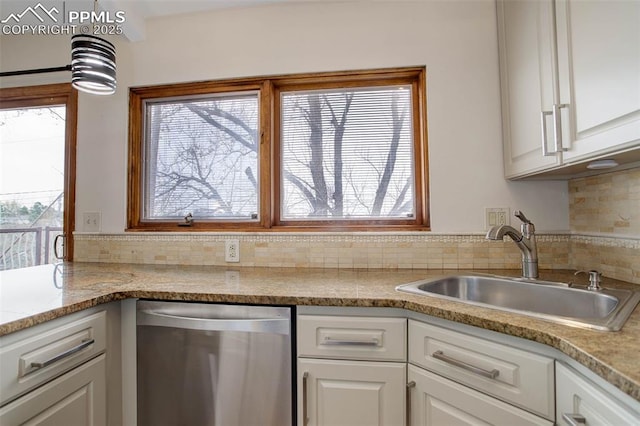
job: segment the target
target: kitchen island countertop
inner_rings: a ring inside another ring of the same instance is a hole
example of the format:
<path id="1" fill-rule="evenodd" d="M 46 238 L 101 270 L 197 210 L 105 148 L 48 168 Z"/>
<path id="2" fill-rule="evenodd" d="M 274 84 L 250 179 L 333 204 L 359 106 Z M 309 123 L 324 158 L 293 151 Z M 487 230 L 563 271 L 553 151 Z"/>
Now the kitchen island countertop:
<path id="1" fill-rule="evenodd" d="M 620 332 L 603 332 L 570 327 L 521 315 L 430 297 L 397 292 L 395 286 L 425 278 L 464 273 L 458 270 L 363 270 L 272 268 L 235 268 L 203 266 L 111 264 L 98 263 L 65 263 L 0 272 L 0 337 L 74 312 L 104 303 L 131 298 L 146 298 L 164 300 L 254 304 L 337 306 L 350 307 L 385 307 L 405 309 L 526 339 L 553 347 L 585 366 L 636 400 L 640 401 L 640 306 L 636 308 Z M 541 271 L 540 279 L 584 284 L 583 278 L 576 279 L 570 271 Z M 604 287 L 639 289 L 637 285 L 604 277 Z M 518 277 L 519 270 L 481 270 L 476 272 Z"/>

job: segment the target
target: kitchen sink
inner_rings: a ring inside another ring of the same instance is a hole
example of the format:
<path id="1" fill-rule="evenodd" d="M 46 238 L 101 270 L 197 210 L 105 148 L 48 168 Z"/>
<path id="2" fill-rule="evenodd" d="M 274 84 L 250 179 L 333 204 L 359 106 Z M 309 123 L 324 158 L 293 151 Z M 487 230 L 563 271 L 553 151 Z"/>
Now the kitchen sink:
<path id="1" fill-rule="evenodd" d="M 594 291 L 572 287 L 568 284 L 556 282 L 473 274 L 475 275 L 457 275 L 419 281 L 398 286 L 397 291 L 435 297 L 527 315 L 571 326 L 608 331 L 620 330 L 640 300 L 640 292 L 620 289 L 605 289 Z"/>

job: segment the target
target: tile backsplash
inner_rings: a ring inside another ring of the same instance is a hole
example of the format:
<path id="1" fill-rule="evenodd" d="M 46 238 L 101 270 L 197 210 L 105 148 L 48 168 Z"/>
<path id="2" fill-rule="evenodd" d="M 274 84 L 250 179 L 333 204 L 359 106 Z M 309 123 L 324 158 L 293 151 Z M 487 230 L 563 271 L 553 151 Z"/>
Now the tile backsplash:
<path id="1" fill-rule="evenodd" d="M 517 269 L 521 267 L 520 251 L 508 238 L 501 242 L 487 241 L 482 234 L 438 234 L 427 232 L 407 233 L 337 233 L 333 234 L 307 233 L 206 233 L 188 234 L 160 233 L 75 234 L 75 261 L 100 262 L 265 267 L 303 267 L 361 269 Z M 640 284 L 640 168 L 571 180 L 569 184 L 571 233 L 537 234 L 540 269 L 599 269 L 605 276 Z M 224 257 L 224 245 L 226 239 L 238 239 L 240 244 L 240 263 L 226 263 Z"/>
<path id="2" fill-rule="evenodd" d="M 359 268 L 368 269 L 517 269 L 521 268 L 521 254 L 512 241 L 487 241 L 483 235 L 440 235 L 428 233 L 384 234 L 361 233 L 325 234 L 264 234 L 198 234 L 194 235 L 122 234 L 99 235 L 75 234 L 75 261 L 168 264 L 279 267 Z M 558 268 L 565 269 L 569 267 L 569 235 L 538 235 L 538 242 L 541 268 Z M 240 244 L 240 263 L 226 263 L 224 257 L 224 243 L 226 239 L 238 239 Z"/>
<path id="3" fill-rule="evenodd" d="M 640 238 L 640 168 L 571 180 L 569 184 L 570 208 L 570 225 L 572 233 L 601 233 Z"/>
<path id="4" fill-rule="evenodd" d="M 640 168 L 626 170 L 571 180 L 569 184 L 571 241 L 570 239 L 571 267 L 577 269 L 597 269 L 607 276 L 640 284 Z"/>

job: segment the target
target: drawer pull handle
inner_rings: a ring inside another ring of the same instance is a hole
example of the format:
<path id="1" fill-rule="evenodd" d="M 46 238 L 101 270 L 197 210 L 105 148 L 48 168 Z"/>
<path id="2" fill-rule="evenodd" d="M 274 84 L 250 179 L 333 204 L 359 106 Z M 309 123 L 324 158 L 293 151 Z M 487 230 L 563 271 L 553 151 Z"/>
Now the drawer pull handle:
<path id="1" fill-rule="evenodd" d="M 553 156 L 557 153 L 554 151 L 549 151 L 548 147 L 547 136 L 547 129 L 546 120 L 547 116 L 553 115 L 553 111 L 541 111 L 541 121 L 542 141 L 541 139 L 542 145 L 542 156 Z"/>
<path id="2" fill-rule="evenodd" d="M 416 382 L 414 381 L 410 381 L 406 386 L 406 426 L 410 426 L 412 421 L 411 416 L 411 390 L 416 387 Z"/>
<path id="3" fill-rule="evenodd" d="M 70 349 L 52 357 L 42 362 L 31 362 L 31 368 L 38 369 L 46 367 L 56 362 L 72 355 L 82 350 L 95 343 L 95 339 L 85 339 L 78 345 Z"/>
<path id="4" fill-rule="evenodd" d="M 586 418 L 583 416 L 579 414 L 571 413 L 563 413 L 563 419 L 571 426 L 577 426 L 586 425 Z"/>
<path id="5" fill-rule="evenodd" d="M 442 351 L 438 350 L 432 354 L 432 357 L 445 362 L 452 365 L 459 367 L 478 375 L 492 379 L 494 379 L 499 376 L 499 370 L 495 369 L 489 371 L 450 357 L 444 354 Z"/>
<path id="6" fill-rule="evenodd" d="M 561 108 L 565 108 L 569 106 L 568 104 L 554 104 L 552 111 L 555 146 L 555 153 L 560 153 L 569 149 L 563 148 L 562 135 L 562 131 L 560 111 Z"/>
<path id="7" fill-rule="evenodd" d="M 308 381 L 309 373 L 304 371 L 303 375 L 303 379 L 302 400 L 303 398 L 302 404 L 303 414 L 302 412 L 303 422 L 303 426 L 307 426 L 308 424 L 309 419 L 308 414 L 307 400 L 308 396 Z"/>
<path id="8" fill-rule="evenodd" d="M 321 345 L 338 345 L 345 346 L 343 345 L 356 346 L 379 346 L 379 341 L 376 337 L 370 340 L 336 340 L 329 338 L 331 337 L 326 337 Z"/>

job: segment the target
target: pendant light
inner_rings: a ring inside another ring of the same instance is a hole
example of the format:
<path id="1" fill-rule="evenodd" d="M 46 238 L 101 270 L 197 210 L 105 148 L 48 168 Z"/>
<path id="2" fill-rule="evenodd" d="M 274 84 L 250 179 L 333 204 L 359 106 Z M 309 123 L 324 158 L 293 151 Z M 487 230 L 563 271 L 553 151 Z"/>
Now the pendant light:
<path id="1" fill-rule="evenodd" d="M 72 38 L 71 62 L 72 80 L 71 78 L 72 86 L 78 90 L 97 95 L 109 95 L 115 93 L 116 87 L 116 65 L 115 46 L 111 43 L 99 37 L 88 35 L 74 35 Z"/>
<path id="2" fill-rule="evenodd" d="M 67 71 L 72 71 L 72 86 L 78 90 L 95 95 L 109 95 L 115 93 L 116 87 L 116 67 L 115 46 L 102 38 L 90 35 L 73 35 L 72 40 L 72 63 L 66 66 L 24 70 L 4 72 L 0 72 L 0 77 Z"/>

